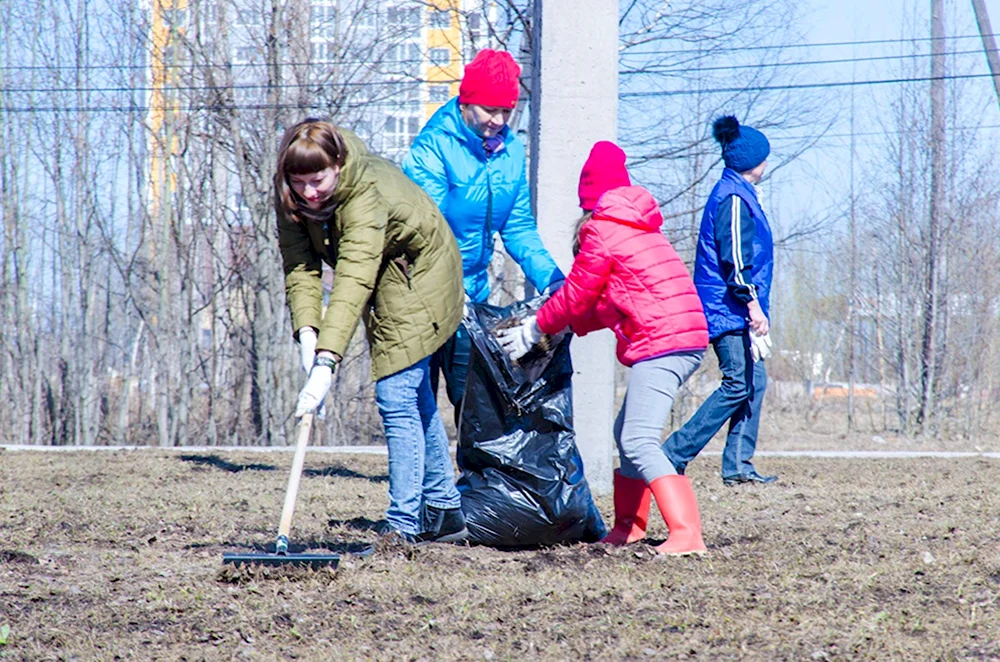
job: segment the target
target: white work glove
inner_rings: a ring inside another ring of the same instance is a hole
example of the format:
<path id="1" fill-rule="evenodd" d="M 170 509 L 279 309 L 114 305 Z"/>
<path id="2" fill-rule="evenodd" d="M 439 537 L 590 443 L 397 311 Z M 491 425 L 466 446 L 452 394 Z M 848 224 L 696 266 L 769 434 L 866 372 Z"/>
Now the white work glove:
<path id="1" fill-rule="evenodd" d="M 313 366 L 318 338 L 316 331 L 312 327 L 306 326 L 298 330 L 298 339 L 301 358 L 301 367 L 308 376 Z"/>
<path id="2" fill-rule="evenodd" d="M 750 333 L 750 351 L 754 362 L 769 359 L 772 353 L 772 344 L 768 334 L 758 335 L 752 331 Z"/>
<path id="3" fill-rule="evenodd" d="M 312 367 L 305 385 L 300 392 L 297 402 L 295 417 L 298 418 L 307 413 L 314 412 L 324 401 L 332 385 L 333 369 L 330 365 L 316 365 Z"/>
<path id="4" fill-rule="evenodd" d="M 463 309 L 463 319 L 469 319 L 472 314 L 472 309 L 470 304 L 472 303 L 471 299 L 468 294 L 464 294 Z"/>
<path id="5" fill-rule="evenodd" d="M 500 330 L 496 334 L 502 347 L 515 362 L 526 354 L 541 340 L 544 335 L 537 323 L 535 315 L 524 319 L 519 325 Z"/>

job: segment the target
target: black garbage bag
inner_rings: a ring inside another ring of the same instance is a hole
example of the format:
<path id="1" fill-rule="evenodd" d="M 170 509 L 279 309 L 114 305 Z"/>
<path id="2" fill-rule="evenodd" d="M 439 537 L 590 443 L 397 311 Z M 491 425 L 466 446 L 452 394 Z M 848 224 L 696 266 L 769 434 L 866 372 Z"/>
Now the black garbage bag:
<path id="1" fill-rule="evenodd" d="M 583 472 L 583 464 L 574 438 L 571 379 L 573 372 L 569 349 L 569 334 L 548 351 L 534 350 L 517 364 L 512 362 L 493 335 L 493 331 L 513 324 L 536 311 L 544 299 L 539 298 L 502 308 L 477 304 L 471 319 L 466 321 L 473 346 L 460 424 L 457 459 L 461 474 L 458 485 L 472 543 L 503 547 L 541 546 L 573 542 L 595 542 L 605 535 L 605 528 Z"/>

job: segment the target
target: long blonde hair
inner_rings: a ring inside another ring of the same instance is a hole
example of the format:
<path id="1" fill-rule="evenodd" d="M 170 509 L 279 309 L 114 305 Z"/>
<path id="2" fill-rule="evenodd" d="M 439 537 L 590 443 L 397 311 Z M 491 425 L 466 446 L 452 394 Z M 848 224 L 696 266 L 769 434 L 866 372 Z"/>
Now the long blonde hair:
<path id="1" fill-rule="evenodd" d="M 572 249 L 574 257 L 580 252 L 580 233 L 584 224 L 591 219 L 593 215 L 593 210 L 585 211 L 576 222 L 574 230 Z"/>
<path id="2" fill-rule="evenodd" d="M 309 210 L 305 202 L 293 190 L 289 181 L 290 175 L 315 173 L 335 166 L 342 167 L 346 161 L 347 151 L 343 138 L 332 123 L 314 118 L 308 118 L 286 130 L 280 144 L 274 178 L 276 211 L 294 222 L 299 223 L 306 218 L 321 218 L 329 215 L 329 209 Z"/>

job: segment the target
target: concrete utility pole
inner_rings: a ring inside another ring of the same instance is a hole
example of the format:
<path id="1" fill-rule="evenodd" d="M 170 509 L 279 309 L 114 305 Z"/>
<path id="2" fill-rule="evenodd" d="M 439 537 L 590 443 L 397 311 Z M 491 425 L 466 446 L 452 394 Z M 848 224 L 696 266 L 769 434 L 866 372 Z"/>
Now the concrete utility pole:
<path id="1" fill-rule="evenodd" d="M 531 186 L 542 240 L 565 274 L 572 263 L 572 233 L 580 212 L 577 192 L 579 172 L 595 141 L 615 139 L 617 126 L 618 71 L 618 3 L 614 0 L 589 0 L 584 11 L 577 0 L 535 0 L 533 14 L 534 60 L 532 70 L 531 125 Z M 615 354 L 613 334 L 604 330 L 572 341 L 574 416 L 577 443 L 583 458 L 586 476 L 594 494 L 608 493 L 611 489 L 614 451 L 613 431 Z"/>
<path id="2" fill-rule="evenodd" d="M 972 2 L 989 67 L 991 72 L 998 101 L 1000 104 L 1000 55 L 998 55 L 996 42 L 993 34 L 989 17 L 984 0 L 972 0 Z"/>

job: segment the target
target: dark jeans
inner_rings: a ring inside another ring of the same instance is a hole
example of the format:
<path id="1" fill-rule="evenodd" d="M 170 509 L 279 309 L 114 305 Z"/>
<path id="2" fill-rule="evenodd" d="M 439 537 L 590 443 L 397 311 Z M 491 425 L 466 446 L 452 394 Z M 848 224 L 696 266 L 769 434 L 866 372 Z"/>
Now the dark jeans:
<path id="1" fill-rule="evenodd" d="M 679 473 L 683 473 L 686 467 L 711 440 L 728 420 L 729 426 L 722 458 L 722 477 L 728 477 L 755 471 L 751 461 L 756 447 L 762 404 L 767 382 L 765 361 L 753 362 L 750 352 L 749 330 L 721 335 L 712 342 L 723 376 L 721 385 L 701 406 L 693 416 L 664 442 L 663 449 Z"/>
<path id="2" fill-rule="evenodd" d="M 431 387 L 436 396 L 439 380 L 439 372 L 443 372 L 445 377 L 447 397 L 455 408 L 455 421 L 457 426 L 459 421 L 471 356 L 471 337 L 463 321 L 453 336 L 431 356 Z"/>

